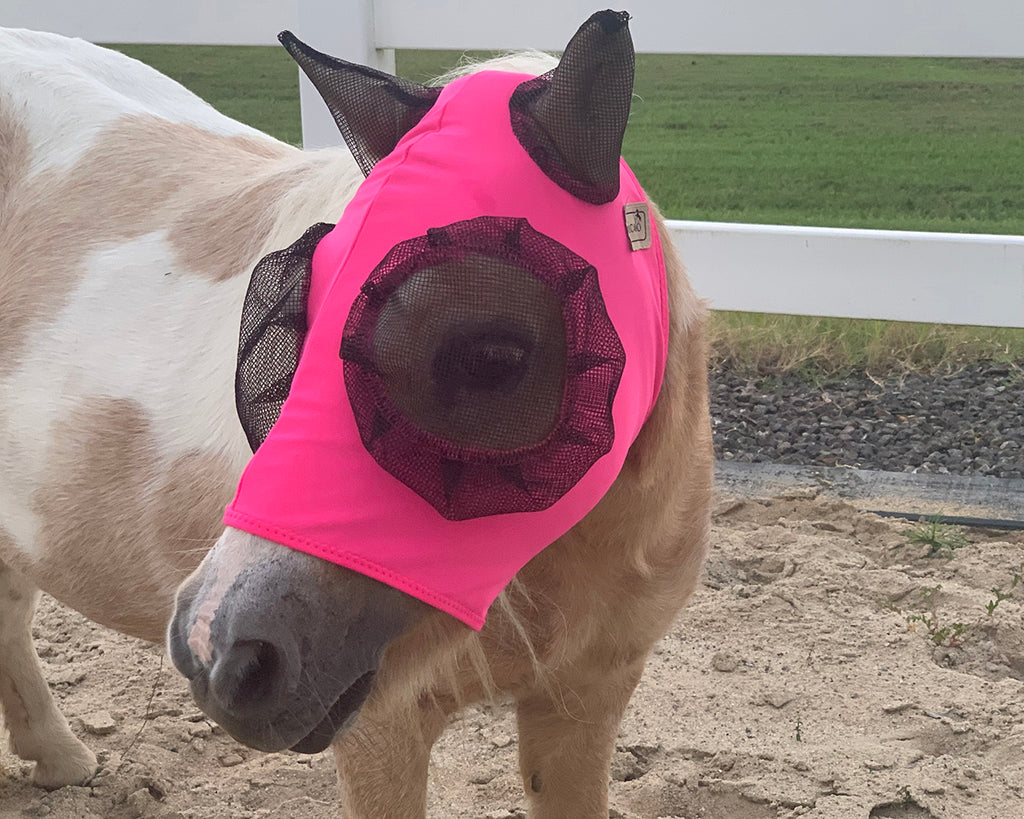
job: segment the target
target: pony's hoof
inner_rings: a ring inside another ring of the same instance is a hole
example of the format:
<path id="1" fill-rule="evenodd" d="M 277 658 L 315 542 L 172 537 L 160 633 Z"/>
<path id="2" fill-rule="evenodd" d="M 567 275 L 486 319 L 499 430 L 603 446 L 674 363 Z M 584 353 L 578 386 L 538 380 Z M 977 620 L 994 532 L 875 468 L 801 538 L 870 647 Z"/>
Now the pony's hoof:
<path id="1" fill-rule="evenodd" d="M 37 761 L 32 776 L 32 780 L 35 785 L 48 790 L 52 790 L 69 785 L 82 785 L 91 779 L 97 771 L 97 761 L 93 752 L 83 745 L 73 753 L 63 755 L 58 759 L 50 761 Z"/>

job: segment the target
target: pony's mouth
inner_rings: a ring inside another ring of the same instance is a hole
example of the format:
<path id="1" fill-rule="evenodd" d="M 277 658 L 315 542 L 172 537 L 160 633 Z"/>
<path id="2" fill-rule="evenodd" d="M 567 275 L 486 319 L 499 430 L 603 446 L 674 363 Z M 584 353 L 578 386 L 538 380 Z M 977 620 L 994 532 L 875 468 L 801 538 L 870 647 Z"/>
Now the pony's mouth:
<path id="1" fill-rule="evenodd" d="M 331 707 L 321 722 L 304 737 L 292 746 L 291 750 L 299 753 L 310 754 L 320 753 L 328 747 L 337 733 L 345 728 L 353 720 L 370 693 L 375 675 L 375 670 L 370 670 L 361 676 L 343 692 Z"/>

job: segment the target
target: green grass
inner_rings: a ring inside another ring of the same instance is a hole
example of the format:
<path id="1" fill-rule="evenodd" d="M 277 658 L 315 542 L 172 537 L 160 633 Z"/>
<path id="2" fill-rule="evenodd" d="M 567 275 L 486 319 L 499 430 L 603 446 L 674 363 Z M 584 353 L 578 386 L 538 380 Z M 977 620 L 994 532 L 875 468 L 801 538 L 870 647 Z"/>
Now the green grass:
<path id="1" fill-rule="evenodd" d="M 641 56 L 638 61 L 636 91 L 641 99 L 635 104 L 623 152 L 652 194 L 673 217 L 743 222 L 1024 234 L 1024 130 L 1019 127 L 1024 79 L 1024 61 L 846 58 Z"/>
<path id="2" fill-rule="evenodd" d="M 952 371 L 973 361 L 1011 362 L 1018 370 L 1024 363 L 1024 331 L 1011 328 L 994 328 L 872 320 L 865 320 L 715 311 L 708 322 L 712 361 L 716 365 L 725 365 L 752 374 L 790 372 L 803 373 L 810 379 L 843 373 L 852 369 L 877 374 L 914 371 Z"/>
<path id="3" fill-rule="evenodd" d="M 915 527 L 905 530 L 902 534 L 909 544 L 918 545 L 927 545 L 929 550 L 926 556 L 930 557 L 945 554 L 950 554 L 954 551 L 965 546 L 969 543 L 962 527 L 942 523 L 938 516 L 927 520 L 920 521 Z"/>
<path id="4" fill-rule="evenodd" d="M 847 227 L 1024 234 L 1024 128 L 1020 127 L 1024 90 L 1024 60 L 1000 60 L 639 55 L 637 62 L 636 94 L 623 151 L 643 185 L 670 218 Z M 715 357 L 758 371 L 796 369 L 833 372 L 852 367 L 882 370 L 950 367 L 979 357 L 1024 362 L 1024 331 L 817 318 L 716 313 L 711 328 Z M 294 144 L 301 142 L 296 67 L 281 48 L 153 46 L 118 46 L 183 83 L 223 112 Z M 399 52 L 398 72 L 421 82 L 458 65 L 460 51 Z"/>

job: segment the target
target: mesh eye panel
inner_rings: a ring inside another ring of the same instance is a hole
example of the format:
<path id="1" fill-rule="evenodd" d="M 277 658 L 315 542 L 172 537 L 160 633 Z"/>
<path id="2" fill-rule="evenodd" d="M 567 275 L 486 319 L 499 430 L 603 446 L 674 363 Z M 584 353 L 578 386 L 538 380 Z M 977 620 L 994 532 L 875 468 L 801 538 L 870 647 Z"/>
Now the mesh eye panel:
<path id="1" fill-rule="evenodd" d="M 594 14 L 579 30 L 569 43 L 557 68 L 517 87 L 509 103 L 512 129 L 523 148 L 550 179 L 577 198 L 593 204 L 605 204 L 615 199 L 619 189 L 619 159 L 631 102 L 634 72 L 634 52 L 628 30 L 629 13 L 606 11 Z"/>
<path id="2" fill-rule="evenodd" d="M 484 450 L 510 450 L 533 445 L 545 439 L 557 422 L 562 399 L 566 354 L 561 306 L 553 290 L 518 266 L 504 259 L 463 251 L 458 256 L 414 271 L 392 294 L 379 315 L 373 337 L 374 358 L 386 392 L 396 408 L 425 431 L 462 447 Z"/>
<path id="3" fill-rule="evenodd" d="M 236 410 L 253 452 L 262 444 L 279 417 L 282 405 L 289 392 L 307 331 L 307 302 L 312 269 L 312 256 L 319 242 L 334 226 L 325 222 L 309 228 L 300 239 L 287 248 L 267 255 L 254 268 L 243 304 L 235 384 Z"/>
<path id="4" fill-rule="evenodd" d="M 447 226 L 395 246 L 372 273 L 354 303 L 344 329 L 341 352 L 348 395 L 363 444 L 379 464 L 451 520 L 546 509 L 569 491 L 596 461 L 611 449 L 614 437 L 611 408 L 625 362 L 625 352 L 607 314 L 594 268 L 563 245 L 533 229 L 524 218 L 481 217 Z"/>

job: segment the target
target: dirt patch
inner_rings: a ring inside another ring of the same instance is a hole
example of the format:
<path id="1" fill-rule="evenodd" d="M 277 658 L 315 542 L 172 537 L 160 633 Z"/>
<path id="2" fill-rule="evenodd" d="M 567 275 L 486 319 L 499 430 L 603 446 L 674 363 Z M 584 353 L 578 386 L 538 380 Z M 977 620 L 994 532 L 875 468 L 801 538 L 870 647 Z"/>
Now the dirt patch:
<path id="1" fill-rule="evenodd" d="M 968 532 L 969 544 L 944 557 L 926 557 L 927 547 L 905 545 L 906 522 L 879 519 L 807 492 L 768 501 L 719 499 L 712 551 L 703 584 L 668 636 L 658 644 L 623 725 L 612 770 L 611 815 L 625 819 L 771 819 L 806 816 L 833 819 L 984 819 L 1007 816 L 1024 801 L 1024 586 L 987 613 L 996 588 L 1007 591 L 1024 558 L 1021 533 Z M 235 744 L 201 715 L 160 650 L 112 633 L 46 599 L 34 627 L 51 685 L 77 733 L 99 754 L 104 767 L 92 786 L 45 793 L 28 784 L 28 766 L 4 751 L 5 778 L 0 778 L 0 817 L 46 816 L 82 819 L 241 819 L 245 817 L 335 819 L 340 814 L 329 755 L 261 754 Z M 455 720 L 434 752 L 429 815 L 448 818 L 523 817 L 526 803 L 518 780 L 514 721 L 507 708 L 499 705 L 469 709 Z M 956 637 L 936 642 L 939 629 L 955 624 Z"/>

